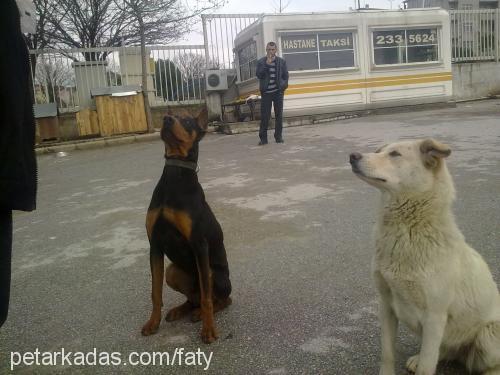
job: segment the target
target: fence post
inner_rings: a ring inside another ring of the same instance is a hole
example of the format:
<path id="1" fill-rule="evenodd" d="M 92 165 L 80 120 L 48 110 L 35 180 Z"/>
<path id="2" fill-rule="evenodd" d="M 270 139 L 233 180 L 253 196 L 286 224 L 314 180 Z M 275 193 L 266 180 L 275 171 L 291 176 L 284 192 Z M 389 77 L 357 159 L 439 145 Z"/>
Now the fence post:
<path id="1" fill-rule="evenodd" d="M 496 13 L 495 32 L 496 36 L 495 37 L 495 46 L 496 62 L 500 62 L 500 9 L 496 9 Z"/>
<path id="2" fill-rule="evenodd" d="M 204 40 L 205 54 L 206 66 L 208 69 L 209 65 L 209 54 L 208 41 L 208 37 L 206 23 L 206 17 L 208 17 L 204 14 L 201 15 L 202 19 L 202 23 Z"/>

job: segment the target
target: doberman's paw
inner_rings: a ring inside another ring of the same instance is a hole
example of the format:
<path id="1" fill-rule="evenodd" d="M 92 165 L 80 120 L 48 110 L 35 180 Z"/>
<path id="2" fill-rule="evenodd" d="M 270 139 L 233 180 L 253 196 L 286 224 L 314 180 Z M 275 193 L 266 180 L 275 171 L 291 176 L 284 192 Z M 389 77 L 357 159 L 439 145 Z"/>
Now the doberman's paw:
<path id="1" fill-rule="evenodd" d="M 191 315 L 191 320 L 193 323 L 198 322 L 201 320 L 201 308 L 194 308 Z"/>
<path id="2" fill-rule="evenodd" d="M 167 321 L 174 321 L 180 319 L 185 316 L 194 309 L 193 308 L 193 307 L 189 301 L 188 301 L 183 304 L 169 310 L 165 317 L 166 322 Z"/>
<path id="3" fill-rule="evenodd" d="M 141 332 L 143 336 L 148 336 L 157 333 L 159 326 L 159 321 L 151 319 L 142 327 L 142 328 Z"/>
<path id="4" fill-rule="evenodd" d="M 218 339 L 218 334 L 215 327 L 213 326 L 209 326 L 207 327 L 203 327 L 202 330 L 201 334 L 202 340 L 204 343 L 209 344 L 213 342 Z"/>
<path id="5" fill-rule="evenodd" d="M 213 308 L 214 313 L 218 312 L 224 309 L 230 305 L 232 304 L 232 300 L 229 296 L 225 299 L 221 300 L 216 300 L 214 304 L 214 310 Z M 194 308 L 191 317 L 191 321 L 193 322 L 197 322 L 201 320 L 201 309 L 199 308 Z"/>
<path id="6" fill-rule="evenodd" d="M 169 322 L 181 319 L 183 317 L 188 313 L 180 309 L 177 307 L 172 309 L 166 314 L 165 319 L 168 323 Z"/>

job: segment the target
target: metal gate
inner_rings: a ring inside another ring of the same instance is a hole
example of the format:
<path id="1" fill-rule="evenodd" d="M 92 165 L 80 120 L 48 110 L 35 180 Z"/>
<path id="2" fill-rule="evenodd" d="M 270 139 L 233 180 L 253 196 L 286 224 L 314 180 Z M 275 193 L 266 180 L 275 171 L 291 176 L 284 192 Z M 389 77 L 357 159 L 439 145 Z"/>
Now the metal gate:
<path id="1" fill-rule="evenodd" d="M 234 40 L 237 34 L 242 30 L 247 27 L 260 18 L 263 14 L 213 14 L 207 15 L 203 14 L 202 18 L 205 52 L 207 67 L 218 69 L 235 69 L 234 61 L 235 57 L 234 52 Z"/>

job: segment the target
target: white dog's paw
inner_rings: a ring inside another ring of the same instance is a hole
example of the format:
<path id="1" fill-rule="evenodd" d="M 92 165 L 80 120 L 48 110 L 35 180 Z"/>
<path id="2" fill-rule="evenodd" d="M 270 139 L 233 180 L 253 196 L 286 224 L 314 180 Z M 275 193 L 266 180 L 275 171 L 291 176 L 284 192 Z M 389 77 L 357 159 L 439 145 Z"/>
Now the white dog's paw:
<path id="1" fill-rule="evenodd" d="M 379 373 L 379 375 L 395 375 L 395 372 L 394 363 L 388 363 L 384 364 L 384 362 L 381 366 Z"/>
<path id="2" fill-rule="evenodd" d="M 394 368 L 388 369 L 381 368 L 379 374 L 380 375 L 394 375 L 396 374 Z"/>
<path id="3" fill-rule="evenodd" d="M 406 363 L 406 367 L 408 371 L 415 373 L 417 370 L 418 365 L 419 355 L 414 355 L 409 358 Z"/>

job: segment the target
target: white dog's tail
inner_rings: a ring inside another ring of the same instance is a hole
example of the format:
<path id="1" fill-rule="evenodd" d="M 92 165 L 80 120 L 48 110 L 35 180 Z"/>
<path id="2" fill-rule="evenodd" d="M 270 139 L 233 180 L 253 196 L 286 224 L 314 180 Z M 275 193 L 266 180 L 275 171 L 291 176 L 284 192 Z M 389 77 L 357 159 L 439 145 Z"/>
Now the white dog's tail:
<path id="1" fill-rule="evenodd" d="M 481 373 L 493 369 L 500 369 L 500 321 L 494 321 L 487 324 L 479 331 L 468 355 L 466 363 L 468 370 L 472 372 L 476 371 Z"/>

